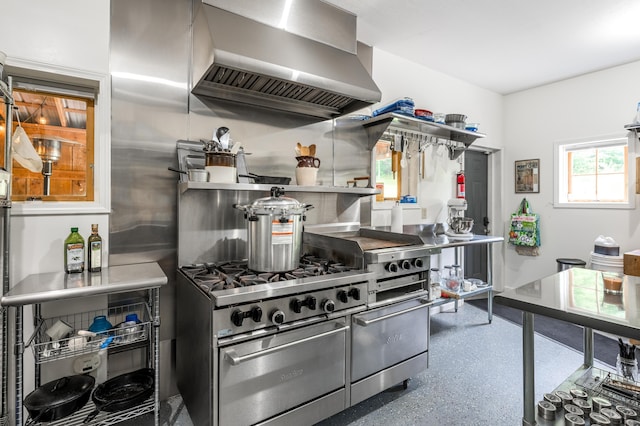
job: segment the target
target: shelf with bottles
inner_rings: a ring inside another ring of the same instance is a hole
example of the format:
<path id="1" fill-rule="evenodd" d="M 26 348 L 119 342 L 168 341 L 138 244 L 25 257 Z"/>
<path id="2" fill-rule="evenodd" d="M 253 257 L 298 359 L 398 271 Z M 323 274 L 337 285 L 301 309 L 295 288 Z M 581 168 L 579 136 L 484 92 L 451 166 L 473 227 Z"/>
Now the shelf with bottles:
<path id="1" fill-rule="evenodd" d="M 147 341 L 150 335 L 150 328 L 152 324 L 152 317 L 149 306 L 143 302 L 117 306 L 102 310 L 85 312 L 38 320 L 38 324 L 34 333 L 27 343 L 27 347 L 31 346 L 35 361 L 39 364 L 80 355 L 98 352 L 102 349 L 107 349 L 124 347 Z M 96 332 L 91 331 L 93 322 L 102 317 L 108 322 L 108 328 L 102 327 Z M 57 338 L 60 329 L 64 333 L 61 338 Z"/>

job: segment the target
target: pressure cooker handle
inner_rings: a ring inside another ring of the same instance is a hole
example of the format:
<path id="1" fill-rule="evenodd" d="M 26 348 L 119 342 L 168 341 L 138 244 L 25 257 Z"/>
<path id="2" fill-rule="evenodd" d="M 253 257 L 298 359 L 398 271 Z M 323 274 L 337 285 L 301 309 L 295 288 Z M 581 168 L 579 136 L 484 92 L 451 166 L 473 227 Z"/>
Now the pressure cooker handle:
<path id="1" fill-rule="evenodd" d="M 354 317 L 353 321 L 362 326 L 366 326 L 401 315 L 420 309 L 424 308 L 424 304 L 430 303 L 425 299 L 419 299 L 419 301 L 423 305 L 419 305 L 402 311 L 396 312 L 378 317 L 370 320 L 366 320 L 361 318 Z"/>
<path id="2" fill-rule="evenodd" d="M 270 189 L 270 193 L 271 197 L 275 197 L 273 198 L 279 197 L 285 194 L 284 188 L 282 187 L 277 187 L 275 186 Z"/>
<path id="3" fill-rule="evenodd" d="M 224 359 L 228 360 L 233 365 L 238 365 L 243 362 L 265 355 L 289 348 L 299 344 L 304 343 L 345 331 L 349 329 L 349 326 L 339 328 L 315 335 L 298 340 L 289 343 L 263 350 L 240 357 L 234 349 L 227 350 L 224 354 Z"/>

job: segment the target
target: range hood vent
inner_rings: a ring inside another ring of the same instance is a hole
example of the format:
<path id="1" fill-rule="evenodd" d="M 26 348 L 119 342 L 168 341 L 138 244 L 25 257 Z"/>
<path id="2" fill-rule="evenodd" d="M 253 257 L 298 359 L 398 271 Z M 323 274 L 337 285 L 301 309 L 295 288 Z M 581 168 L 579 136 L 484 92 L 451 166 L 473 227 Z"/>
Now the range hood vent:
<path id="1" fill-rule="evenodd" d="M 380 92 L 356 54 L 339 48 L 276 28 L 214 6 L 203 4 L 196 14 L 193 29 L 193 95 L 221 99 L 301 114 L 322 119 L 334 118 L 357 110 L 379 101 L 381 97 Z M 356 44 L 355 38 L 351 43 Z"/>

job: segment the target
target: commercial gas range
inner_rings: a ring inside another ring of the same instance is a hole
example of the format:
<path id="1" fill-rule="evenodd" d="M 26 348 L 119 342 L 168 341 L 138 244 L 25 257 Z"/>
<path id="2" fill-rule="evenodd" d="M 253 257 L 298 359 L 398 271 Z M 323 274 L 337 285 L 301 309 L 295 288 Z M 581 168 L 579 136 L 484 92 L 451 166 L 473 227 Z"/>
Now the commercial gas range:
<path id="1" fill-rule="evenodd" d="M 430 300 L 428 280 L 429 256 L 439 251 L 424 245 L 417 237 L 365 229 L 346 232 L 326 232 L 305 232 L 303 236 L 303 255 L 298 269 L 280 273 L 262 273 L 249 270 L 245 261 L 226 261 L 184 265 L 179 269 L 177 292 L 177 384 L 195 424 L 202 425 L 290 425 L 313 424 L 398 383 L 406 384 L 408 379 L 428 367 L 429 315 Z"/>
<path id="2" fill-rule="evenodd" d="M 374 273 L 318 256 L 302 256 L 299 269 L 282 273 L 262 273 L 249 270 L 244 262 L 217 262 L 181 266 L 178 275 L 177 302 L 177 373 L 178 385 L 195 425 L 311 424 L 348 407 L 347 382 L 351 315 L 366 310 L 367 292 Z"/>

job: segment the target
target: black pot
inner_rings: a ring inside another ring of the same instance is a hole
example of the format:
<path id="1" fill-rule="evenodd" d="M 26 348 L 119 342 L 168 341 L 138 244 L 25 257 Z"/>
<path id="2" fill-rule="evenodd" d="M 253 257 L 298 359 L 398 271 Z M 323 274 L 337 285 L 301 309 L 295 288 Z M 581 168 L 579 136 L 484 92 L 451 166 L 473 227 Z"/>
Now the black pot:
<path id="1" fill-rule="evenodd" d="M 97 408 L 88 415 L 84 422 L 87 423 L 97 416 L 100 411 L 115 412 L 130 409 L 140 404 L 152 395 L 155 389 L 155 370 L 147 367 L 139 370 L 117 376 L 97 386 L 91 397 Z"/>
<path id="2" fill-rule="evenodd" d="M 95 383 L 95 378 L 88 375 L 74 375 L 64 377 L 47 383 L 39 387 L 25 397 L 23 404 L 28 411 L 32 422 L 48 422 L 61 419 L 77 411 L 85 405 L 89 399 L 91 392 Z"/>
<path id="3" fill-rule="evenodd" d="M 253 179 L 255 184 L 275 184 L 288 185 L 292 178 L 284 177 L 263 176 L 250 173 L 246 174 L 248 175 L 238 175 L 241 177 L 245 177 Z"/>

